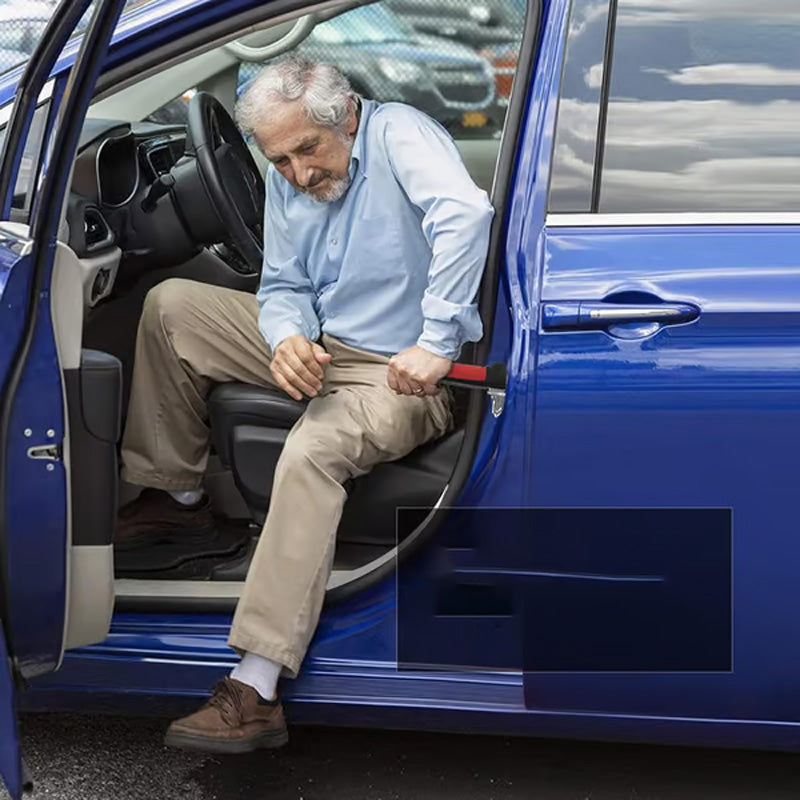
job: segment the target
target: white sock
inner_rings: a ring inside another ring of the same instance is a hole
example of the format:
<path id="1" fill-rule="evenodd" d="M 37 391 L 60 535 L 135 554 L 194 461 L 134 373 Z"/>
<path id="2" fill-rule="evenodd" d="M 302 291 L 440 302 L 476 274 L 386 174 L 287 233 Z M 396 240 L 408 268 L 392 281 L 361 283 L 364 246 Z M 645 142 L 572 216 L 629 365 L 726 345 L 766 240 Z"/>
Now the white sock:
<path id="1" fill-rule="evenodd" d="M 203 495 L 203 489 L 196 489 L 198 490 L 178 491 L 169 491 L 170 496 L 180 504 L 188 506 L 193 505 L 200 501 Z"/>
<path id="2" fill-rule="evenodd" d="M 254 688 L 263 699 L 270 700 L 274 698 L 276 694 L 277 682 L 283 667 L 279 663 L 253 653 L 246 652 L 239 664 L 232 671 L 230 677 Z"/>

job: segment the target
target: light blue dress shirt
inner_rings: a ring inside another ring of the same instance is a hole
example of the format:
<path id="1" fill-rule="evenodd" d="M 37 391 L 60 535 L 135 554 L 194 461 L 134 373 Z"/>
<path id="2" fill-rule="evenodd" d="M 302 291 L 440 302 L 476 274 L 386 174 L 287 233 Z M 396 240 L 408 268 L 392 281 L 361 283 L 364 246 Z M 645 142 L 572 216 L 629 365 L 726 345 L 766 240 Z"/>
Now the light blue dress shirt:
<path id="1" fill-rule="evenodd" d="M 474 184 L 452 139 L 439 124 L 410 106 L 364 100 L 350 161 L 351 184 L 344 196 L 334 203 L 320 203 L 299 192 L 270 165 L 266 179 L 265 240 L 263 268 L 258 296 L 260 329 L 273 350 L 283 339 L 300 333 L 315 341 L 323 331 L 351 346 L 382 354 L 393 354 L 416 344 L 431 352 L 454 360 L 465 342 L 480 340 L 482 327 L 475 301 L 487 254 L 492 207 L 485 192 Z"/>

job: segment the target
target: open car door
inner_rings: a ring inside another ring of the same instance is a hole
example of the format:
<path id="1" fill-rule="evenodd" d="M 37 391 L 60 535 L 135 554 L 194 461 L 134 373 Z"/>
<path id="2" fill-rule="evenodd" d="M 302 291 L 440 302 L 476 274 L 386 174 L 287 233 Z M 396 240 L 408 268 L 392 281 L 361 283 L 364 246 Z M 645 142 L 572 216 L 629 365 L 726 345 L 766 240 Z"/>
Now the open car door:
<path id="1" fill-rule="evenodd" d="M 0 180 L 0 497 L 0 773 L 14 800 L 22 795 L 24 784 L 15 716 L 15 691 L 24 681 L 58 668 L 65 644 L 79 643 L 66 621 L 70 612 L 70 579 L 78 586 L 83 582 L 70 565 L 71 527 L 69 514 L 69 429 L 66 408 L 64 348 L 59 333 L 58 304 L 57 268 L 70 259 L 68 248 L 58 242 L 58 231 L 80 129 L 103 59 L 125 0 L 98 1 L 72 69 L 49 80 L 53 66 L 90 5 L 90 0 L 64 0 L 57 9 L 17 88 L 15 104 L 4 132 Z M 102 639 L 107 631 L 110 607 L 90 631 L 85 628 L 81 635 Z M 40 139 L 33 165 L 28 145 L 32 136 Z M 20 209 L 19 185 L 26 185 L 24 209 Z"/>

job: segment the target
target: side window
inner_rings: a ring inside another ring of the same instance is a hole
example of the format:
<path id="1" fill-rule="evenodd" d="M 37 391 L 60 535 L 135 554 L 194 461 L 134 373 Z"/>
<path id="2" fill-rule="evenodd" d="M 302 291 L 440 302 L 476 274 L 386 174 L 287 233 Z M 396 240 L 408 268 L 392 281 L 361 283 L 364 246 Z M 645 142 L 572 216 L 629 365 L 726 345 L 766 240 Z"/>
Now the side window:
<path id="1" fill-rule="evenodd" d="M 752 212 L 800 210 L 800 137 L 796 134 L 800 108 L 800 8 L 794 0 L 768 0 L 757 9 L 716 0 L 676 5 L 673 0 L 619 0 L 605 119 L 596 129 L 606 134 L 598 149 L 600 163 L 581 160 L 580 165 L 599 179 L 596 212 Z M 553 185 L 560 192 L 551 194 L 551 211 L 587 210 L 564 202 L 563 152 L 554 162 Z M 571 138 L 560 130 L 569 124 L 566 117 L 559 119 L 559 139 Z"/>
<path id="2" fill-rule="evenodd" d="M 298 46 L 297 52 L 313 60 L 332 63 L 342 70 L 358 93 L 367 98 L 383 102 L 396 101 L 411 104 L 438 120 L 456 136 L 476 136 L 484 138 L 497 134 L 502 128 L 524 24 L 525 1 L 519 0 L 488 5 L 476 18 L 473 0 L 385 0 L 343 13 L 317 25 L 306 40 Z M 261 64 L 243 63 L 240 70 L 240 89 L 257 74 Z M 449 35 L 431 36 L 432 29 Z"/>
<path id="3" fill-rule="evenodd" d="M 0 75 L 22 66 L 28 61 L 43 35 L 57 3 L 44 3 L 4 2 L 0 1 Z M 36 191 L 48 145 L 44 139 L 51 107 L 49 92 L 46 101 L 42 98 L 41 103 L 35 110 L 23 151 L 13 197 L 11 215 L 15 221 L 27 222 Z M 96 0 L 92 0 L 72 35 L 72 42 L 81 37 L 85 31 L 96 7 Z M 0 146 L 6 134 L 6 126 L 12 105 L 8 103 L 0 113 Z M 127 0 L 124 13 L 152 2 L 157 0 Z M 46 86 L 46 90 L 52 91 L 52 83 Z"/>
<path id="4" fill-rule="evenodd" d="M 517 66 L 529 0 L 384 0 L 348 10 L 318 23 L 294 51 L 314 61 L 332 63 L 344 73 L 355 90 L 365 98 L 382 102 L 402 102 L 416 107 L 441 123 L 456 141 L 472 177 L 487 193 L 491 190 L 500 141 Z M 185 124 L 193 88 L 148 114 L 147 120 L 166 124 Z M 236 78 L 236 96 L 241 96 L 266 62 L 240 61 Z M 265 160 L 253 147 L 257 162 L 266 168 Z"/>
<path id="5" fill-rule="evenodd" d="M 416 107 L 441 123 L 462 145 L 462 153 L 476 181 L 485 188 L 490 188 L 524 28 L 527 0 L 386 0 L 347 11 L 318 24 L 295 51 L 314 61 L 333 63 L 346 75 L 355 90 L 366 98 L 383 102 L 403 102 Z M 262 63 L 241 63 L 238 84 L 239 95 L 258 72 Z"/>
<path id="6" fill-rule="evenodd" d="M 38 177 L 40 161 L 50 104 L 46 102 L 36 108 L 24 147 L 15 186 L 12 204 L 12 218 L 16 221 L 27 221 Z M 6 127 L 0 128 L 0 147 L 6 135 Z"/>
<path id="7" fill-rule="evenodd" d="M 26 220 L 31 207 L 38 171 L 49 109 L 49 102 L 38 107 L 34 113 L 28 137 L 24 147 L 15 189 L 12 206 L 16 210 L 23 211 Z"/>
<path id="8" fill-rule="evenodd" d="M 557 132 L 554 146 L 553 165 L 549 199 L 551 210 L 562 212 L 587 212 L 591 209 L 596 153 L 597 132 L 600 114 L 609 0 L 575 0 L 568 30 L 565 60 L 561 83 Z"/>

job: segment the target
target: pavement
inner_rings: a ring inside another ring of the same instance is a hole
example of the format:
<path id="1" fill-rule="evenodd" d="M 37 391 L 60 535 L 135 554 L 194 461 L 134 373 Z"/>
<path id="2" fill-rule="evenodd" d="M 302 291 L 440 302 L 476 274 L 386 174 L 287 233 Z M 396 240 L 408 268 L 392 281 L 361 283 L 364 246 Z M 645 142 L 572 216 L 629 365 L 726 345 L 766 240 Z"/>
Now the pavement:
<path id="1" fill-rule="evenodd" d="M 21 730 L 26 758 L 36 783 L 33 797 L 54 800 L 431 800 L 798 800 L 800 796 L 800 756 L 791 754 L 568 742 L 514 738 L 293 726 L 291 743 L 283 750 L 223 758 L 165 748 L 161 742 L 167 721 L 158 719 L 46 714 L 23 715 Z"/>

